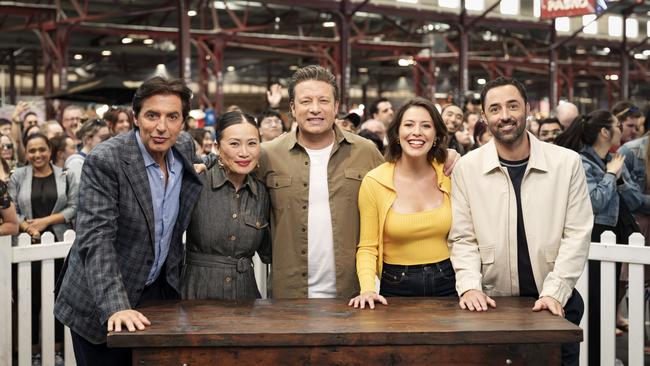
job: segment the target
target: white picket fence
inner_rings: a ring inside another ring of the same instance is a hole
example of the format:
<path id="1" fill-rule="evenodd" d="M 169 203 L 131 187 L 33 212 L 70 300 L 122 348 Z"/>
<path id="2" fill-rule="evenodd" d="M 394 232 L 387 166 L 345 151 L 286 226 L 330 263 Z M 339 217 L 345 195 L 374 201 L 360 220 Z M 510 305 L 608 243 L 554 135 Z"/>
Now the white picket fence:
<path id="1" fill-rule="evenodd" d="M 53 314 L 54 294 L 54 259 L 63 258 L 67 255 L 76 234 L 70 230 L 65 233 L 63 242 L 55 242 L 52 233 L 44 233 L 41 244 L 32 246 L 30 236 L 21 233 L 16 247 L 12 247 L 10 236 L 0 237 L 0 330 L 0 366 L 12 366 L 12 301 L 18 301 L 18 366 L 31 366 L 32 345 L 31 324 L 31 262 L 42 262 L 41 300 L 41 347 L 42 364 L 46 366 L 54 366 L 54 318 Z M 644 317 L 646 306 L 644 298 L 644 265 L 650 265 L 650 247 L 644 247 L 644 238 L 639 234 L 633 234 L 629 240 L 630 245 L 617 245 L 614 233 L 606 232 L 601 237 L 601 243 L 591 243 L 589 259 L 601 261 L 601 339 L 600 352 L 602 365 L 615 365 L 615 283 L 615 262 L 629 263 L 629 344 L 628 365 L 644 365 Z M 586 268 L 576 287 L 585 301 L 585 312 L 581 324 L 585 340 L 581 345 L 580 365 L 587 365 L 588 297 L 588 269 Z M 266 297 L 267 266 L 262 264 L 257 255 L 254 260 L 255 276 L 262 296 Z M 75 365 L 69 329 L 65 327 L 64 356 L 66 365 Z M 17 299 L 12 299 L 12 274 L 11 269 L 13 262 L 18 264 L 18 282 Z"/>

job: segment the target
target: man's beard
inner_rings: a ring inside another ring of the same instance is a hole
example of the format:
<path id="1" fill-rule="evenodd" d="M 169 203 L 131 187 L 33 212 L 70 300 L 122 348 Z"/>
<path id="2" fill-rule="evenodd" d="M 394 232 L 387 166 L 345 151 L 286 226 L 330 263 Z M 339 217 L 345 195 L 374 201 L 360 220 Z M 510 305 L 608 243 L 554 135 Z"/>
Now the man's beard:
<path id="1" fill-rule="evenodd" d="M 511 118 L 506 121 L 500 121 L 497 126 L 490 126 L 489 129 L 496 141 L 501 142 L 499 143 L 510 145 L 518 141 L 524 133 L 526 129 L 525 121 L 520 121 L 517 124 L 517 119 Z M 516 126 L 513 132 L 507 133 L 500 132 L 499 127 L 505 124 L 509 124 L 513 122 Z"/>

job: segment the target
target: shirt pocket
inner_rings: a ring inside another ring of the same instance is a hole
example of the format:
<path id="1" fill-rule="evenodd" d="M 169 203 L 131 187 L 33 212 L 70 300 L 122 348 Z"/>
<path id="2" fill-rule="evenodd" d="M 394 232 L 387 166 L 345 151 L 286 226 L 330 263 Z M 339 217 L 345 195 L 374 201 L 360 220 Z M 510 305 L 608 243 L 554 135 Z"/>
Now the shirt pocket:
<path id="1" fill-rule="evenodd" d="M 356 207 L 356 202 L 358 198 L 358 192 L 362 181 L 368 171 L 367 169 L 357 168 L 345 168 L 344 171 L 344 178 L 345 176 L 344 184 L 342 187 L 349 196 L 355 203 Z"/>
<path id="2" fill-rule="evenodd" d="M 290 201 L 295 194 L 291 189 L 292 181 L 292 177 L 287 175 L 270 174 L 272 175 L 267 176 L 265 184 L 268 188 L 270 197 L 271 197 L 272 206 L 279 209 L 288 208 L 290 205 Z"/>
<path id="3" fill-rule="evenodd" d="M 558 247 L 546 248 L 544 250 L 544 256 L 547 268 L 546 269 L 547 273 L 553 270 L 555 263 L 559 250 L 559 245 Z"/>
<path id="4" fill-rule="evenodd" d="M 269 225 L 268 221 L 261 217 L 256 217 L 253 215 L 248 215 L 244 218 L 244 222 L 247 226 L 260 230 L 265 228 Z"/>

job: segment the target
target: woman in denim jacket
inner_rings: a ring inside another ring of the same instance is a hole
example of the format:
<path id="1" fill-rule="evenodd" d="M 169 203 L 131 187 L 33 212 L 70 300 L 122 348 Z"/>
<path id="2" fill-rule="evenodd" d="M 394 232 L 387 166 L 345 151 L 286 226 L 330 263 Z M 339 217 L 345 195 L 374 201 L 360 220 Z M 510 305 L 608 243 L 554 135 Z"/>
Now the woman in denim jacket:
<path id="1" fill-rule="evenodd" d="M 585 172 L 594 214 L 594 225 L 591 238 L 592 242 L 600 242 L 600 236 L 605 231 L 613 231 L 616 235 L 618 243 L 627 244 L 628 237 L 637 226 L 631 213 L 639 208 L 643 202 L 643 196 L 639 187 L 631 177 L 625 165 L 625 156 L 618 154 L 614 155 L 608 152 L 612 147 L 620 144 L 621 125 L 617 118 L 606 110 L 598 110 L 587 115 L 577 117 L 568 129 L 556 139 L 555 144 L 580 152 Z M 589 349 L 589 360 L 598 364 L 600 339 L 600 261 L 589 261 L 589 344 L 594 346 Z M 623 294 L 620 282 L 617 291 L 617 305 Z M 621 266 L 617 263 L 617 279 L 620 275 Z"/>

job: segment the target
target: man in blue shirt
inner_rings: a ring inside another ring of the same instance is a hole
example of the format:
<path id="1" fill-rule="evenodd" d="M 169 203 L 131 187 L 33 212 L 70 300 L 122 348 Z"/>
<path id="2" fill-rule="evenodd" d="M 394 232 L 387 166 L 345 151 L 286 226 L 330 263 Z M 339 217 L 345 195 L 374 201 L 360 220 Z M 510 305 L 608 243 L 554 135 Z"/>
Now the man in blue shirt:
<path id="1" fill-rule="evenodd" d="M 198 198 L 202 185 L 191 164 L 194 154 L 192 140 L 181 133 L 190 108 L 191 91 L 179 80 L 170 81 L 157 77 L 143 83 L 134 95 L 135 130 L 115 137 L 97 146 L 87 157 L 82 169 L 77 218 L 77 236 L 66 261 L 67 265 L 59 279 L 55 311 L 56 317 L 71 329 L 77 365 L 114 365 L 130 363 L 130 350 L 106 348 L 106 334 L 111 331 L 119 332 L 126 328 L 130 331 L 142 330 L 150 324 L 145 315 L 134 309 L 145 300 L 178 298 L 179 282 L 183 252 L 181 237 L 188 224 L 191 211 Z"/>

